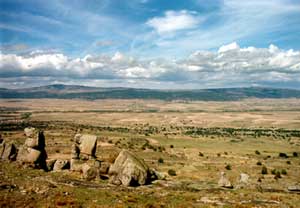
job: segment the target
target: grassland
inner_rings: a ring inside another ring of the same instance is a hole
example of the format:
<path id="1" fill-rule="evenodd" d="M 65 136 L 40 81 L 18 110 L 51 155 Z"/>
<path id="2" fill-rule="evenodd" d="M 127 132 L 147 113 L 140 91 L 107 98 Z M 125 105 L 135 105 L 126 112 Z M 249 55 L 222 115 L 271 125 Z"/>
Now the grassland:
<path id="1" fill-rule="evenodd" d="M 116 187 L 108 184 L 107 180 L 88 182 L 81 179 L 79 175 L 67 171 L 59 172 L 47 172 L 22 168 L 15 163 L 0 162 L 1 181 L 0 198 L 0 206 L 55 207 L 59 206 L 80 207 L 252 207 L 300 207 L 300 194 L 287 191 L 287 186 L 300 183 L 300 99 L 250 99 L 241 101 L 219 102 L 140 100 L 97 100 L 93 101 L 77 100 L 34 99 L 1 99 L 0 104 L 0 132 L 7 141 L 13 141 L 18 145 L 24 144 L 23 127 L 34 126 L 45 130 L 46 148 L 49 158 L 70 158 L 72 138 L 78 131 L 99 135 L 97 157 L 108 161 L 124 148 L 134 152 L 146 161 L 148 165 L 167 175 L 167 181 L 159 181 L 151 185 L 135 188 Z M 224 171 L 235 187 L 231 190 L 220 188 L 217 184 L 221 171 Z M 238 180 L 240 173 L 247 173 L 250 177 L 249 185 L 240 188 Z M 281 178 L 276 178 L 272 170 L 281 172 Z M 268 174 L 261 174 L 263 166 L 267 167 Z M 175 177 L 167 174 L 170 169 L 176 172 Z M 288 157 L 279 157 L 279 153 L 286 153 Z M 299 153 L 297 158 L 293 153 Z"/>

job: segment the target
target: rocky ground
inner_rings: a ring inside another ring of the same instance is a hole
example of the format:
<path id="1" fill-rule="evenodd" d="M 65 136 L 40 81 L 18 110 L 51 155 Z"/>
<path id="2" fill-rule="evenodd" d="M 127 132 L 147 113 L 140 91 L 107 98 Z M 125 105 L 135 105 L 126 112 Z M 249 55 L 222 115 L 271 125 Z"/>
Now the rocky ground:
<path id="1" fill-rule="evenodd" d="M 1 138 L 0 147 L 0 207 L 300 207 L 300 139 L 299 128 L 278 128 L 260 127 L 254 128 L 222 127 L 209 127 L 185 125 L 178 123 L 159 125 L 140 122 L 128 125 L 96 125 L 82 124 L 85 118 L 80 121 L 43 121 L 31 119 L 20 119 L 0 122 L 0 129 Z"/>

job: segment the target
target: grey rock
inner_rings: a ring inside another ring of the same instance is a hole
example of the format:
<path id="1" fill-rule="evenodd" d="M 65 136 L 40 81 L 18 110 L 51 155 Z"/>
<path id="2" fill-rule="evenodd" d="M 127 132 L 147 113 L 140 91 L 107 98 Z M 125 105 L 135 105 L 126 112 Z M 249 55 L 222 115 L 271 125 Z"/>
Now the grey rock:
<path id="1" fill-rule="evenodd" d="M 78 172 L 82 172 L 83 165 L 85 164 L 85 161 L 84 161 L 77 159 L 71 159 L 70 164 L 70 170 Z"/>
<path id="2" fill-rule="evenodd" d="M 27 163 L 38 164 L 41 159 L 41 151 L 31 148 L 24 146 L 22 146 L 19 151 L 18 153 L 17 160 L 23 163 Z"/>
<path id="3" fill-rule="evenodd" d="M 108 174 L 110 166 L 111 166 L 111 164 L 107 162 L 101 162 L 100 168 L 99 169 L 99 173 L 102 174 Z"/>
<path id="4" fill-rule="evenodd" d="M 54 165 L 56 161 L 56 159 L 50 159 L 52 160 L 48 160 L 46 161 L 47 167 L 47 171 L 52 171 L 54 167 Z"/>
<path id="5" fill-rule="evenodd" d="M 295 185 L 288 186 L 288 189 L 287 187 L 288 191 L 295 192 L 300 192 L 300 184 L 297 184 Z"/>
<path id="6" fill-rule="evenodd" d="M 24 133 L 26 136 L 27 137 L 34 137 L 34 134 L 37 133 L 35 128 L 31 127 L 28 127 L 24 129 Z"/>
<path id="7" fill-rule="evenodd" d="M 4 147 L 2 154 L 2 159 L 5 160 L 15 160 L 17 156 L 18 151 L 16 147 L 13 143 L 8 143 L 10 144 L 5 144 Z"/>
<path id="8" fill-rule="evenodd" d="M 89 165 L 90 164 L 85 164 L 82 166 L 83 178 L 89 181 L 95 179 L 99 176 L 99 172 L 97 168 Z"/>
<path id="9" fill-rule="evenodd" d="M 91 156 L 95 156 L 96 150 L 97 140 L 97 136 L 93 135 L 82 135 L 80 139 L 80 154 L 85 154 Z"/>
<path id="10" fill-rule="evenodd" d="M 149 168 L 143 160 L 138 158 L 137 156 L 130 152 L 126 150 L 122 150 L 116 159 L 113 165 L 112 164 L 109 170 L 109 175 L 111 176 L 110 181 L 112 183 L 118 185 L 122 184 L 125 186 L 132 186 L 143 185 L 149 182 L 151 176 L 150 173 Z"/>
<path id="11" fill-rule="evenodd" d="M 227 180 L 225 173 L 223 172 L 221 172 L 221 176 L 218 182 L 218 185 L 221 187 L 228 188 L 232 189 L 230 188 L 233 188 L 233 186 L 229 180 L 228 178 Z"/>
<path id="12" fill-rule="evenodd" d="M 57 159 L 54 165 L 53 170 L 54 171 L 58 171 L 66 169 L 69 169 L 70 168 L 70 164 L 68 160 Z"/>
<path id="13" fill-rule="evenodd" d="M 250 176 L 248 174 L 242 173 L 240 175 L 239 182 L 241 183 L 248 184 L 249 182 L 249 180 Z"/>
<path id="14" fill-rule="evenodd" d="M 0 158 L 1 160 L 5 147 L 5 141 L 3 140 L 0 145 Z"/>

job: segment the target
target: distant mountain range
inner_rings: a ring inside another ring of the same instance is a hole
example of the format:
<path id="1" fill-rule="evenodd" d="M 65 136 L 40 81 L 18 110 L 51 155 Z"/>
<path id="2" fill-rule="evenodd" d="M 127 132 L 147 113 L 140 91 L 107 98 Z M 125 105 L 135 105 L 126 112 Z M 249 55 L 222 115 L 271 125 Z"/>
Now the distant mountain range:
<path id="1" fill-rule="evenodd" d="M 12 89 L 0 88 L 0 98 L 47 98 L 70 99 L 88 99 L 92 100 L 99 99 L 150 99 L 173 100 L 190 100 L 213 101 L 231 101 L 249 98 L 300 98 L 300 90 L 255 87 L 243 88 L 229 88 L 209 89 L 187 90 L 163 90 L 147 89 L 125 88 L 107 88 L 91 87 L 72 85 L 64 85 L 59 84 L 55 85 L 51 85 L 38 87 L 19 89 Z"/>

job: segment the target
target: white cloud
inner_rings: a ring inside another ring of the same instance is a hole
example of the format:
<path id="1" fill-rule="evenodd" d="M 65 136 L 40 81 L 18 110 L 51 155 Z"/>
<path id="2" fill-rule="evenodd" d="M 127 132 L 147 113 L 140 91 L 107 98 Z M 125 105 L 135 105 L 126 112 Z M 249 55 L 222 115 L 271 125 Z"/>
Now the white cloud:
<path id="1" fill-rule="evenodd" d="M 162 34 L 176 31 L 181 30 L 194 28 L 196 26 L 201 22 L 201 17 L 200 19 L 196 12 L 189 11 L 185 10 L 180 10 L 182 11 L 166 11 L 163 17 L 155 17 L 151 19 L 150 19 L 145 23 L 149 26 L 153 28 L 160 34 Z"/>
<path id="2" fill-rule="evenodd" d="M 227 45 L 225 45 L 220 47 L 218 51 L 220 53 L 222 53 L 233 50 L 238 50 L 240 49 L 239 45 L 235 42 L 232 43 Z"/>
<path id="3" fill-rule="evenodd" d="M 216 52 L 208 51 L 196 51 L 186 58 L 179 60 L 167 60 L 163 59 L 141 60 L 133 58 L 119 52 L 111 56 L 103 55 L 87 55 L 82 58 L 72 58 L 60 53 L 53 52 L 49 53 L 41 51 L 25 55 L 7 54 L 0 54 L 0 77 L 5 78 L 36 77 L 71 80 L 73 79 L 82 80 L 119 80 L 120 85 L 126 83 L 126 87 L 129 83 L 146 87 L 147 83 L 151 87 L 150 83 L 160 82 L 163 88 L 165 83 L 173 82 L 174 85 L 179 85 L 179 83 L 196 87 L 249 86 L 266 83 L 271 83 L 274 85 L 283 83 L 296 85 L 294 83 L 298 83 L 300 87 L 300 51 L 290 50 L 283 50 L 272 44 L 267 48 L 245 47 L 241 47 L 235 42 L 230 44 L 222 46 Z"/>

